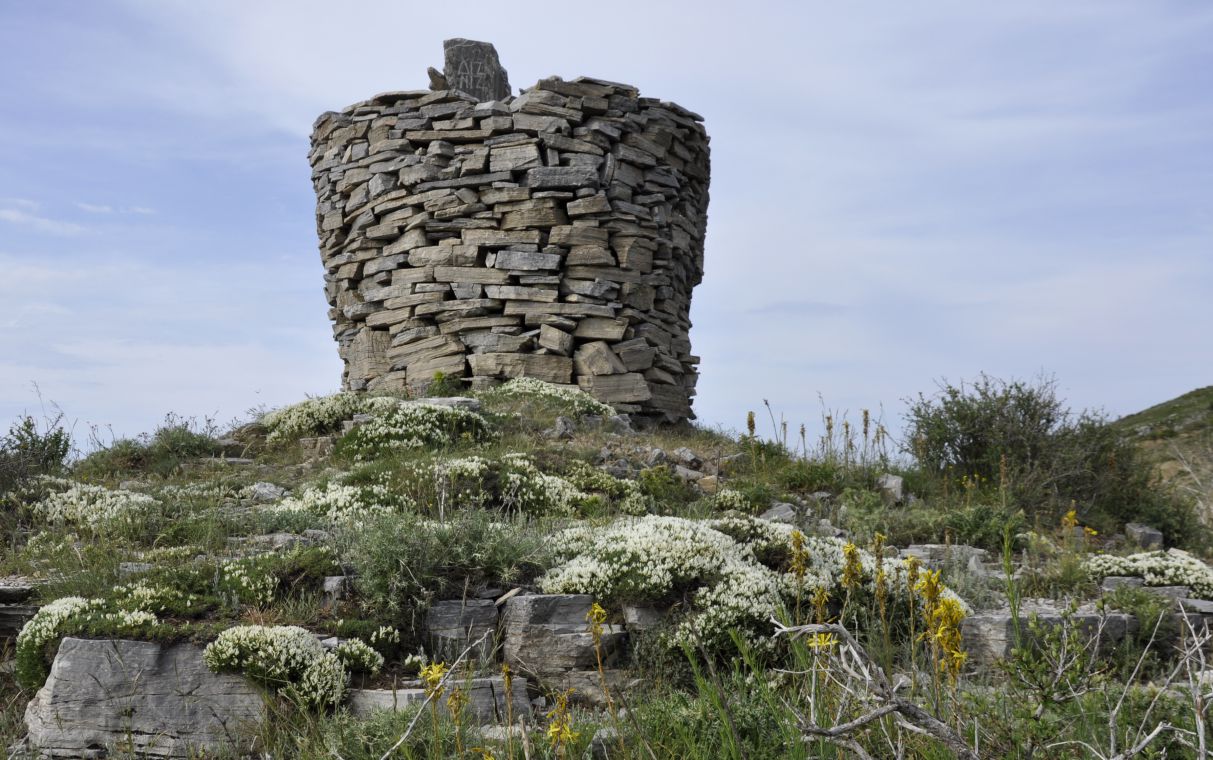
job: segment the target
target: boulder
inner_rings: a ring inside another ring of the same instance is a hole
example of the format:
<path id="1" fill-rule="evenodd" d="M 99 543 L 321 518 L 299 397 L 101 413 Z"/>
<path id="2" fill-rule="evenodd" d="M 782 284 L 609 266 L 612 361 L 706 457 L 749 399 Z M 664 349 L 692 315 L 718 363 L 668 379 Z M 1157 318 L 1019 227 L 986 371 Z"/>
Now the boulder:
<path id="1" fill-rule="evenodd" d="M 795 505 L 784 502 L 777 502 L 772 504 L 771 508 L 760 515 L 760 519 L 774 522 L 778 522 L 790 524 L 797 524 L 799 516 L 798 511 Z"/>
<path id="2" fill-rule="evenodd" d="M 1157 529 L 1141 523 L 1126 523 L 1125 528 L 1125 533 L 1128 539 L 1141 548 L 1147 550 L 1161 549 L 1163 545 L 1163 533 Z"/>
<path id="3" fill-rule="evenodd" d="M 550 595 L 517 595 L 506 602 L 503 618 L 503 649 L 506 662 L 519 670 L 541 676 L 556 676 L 572 670 L 585 670 L 597 667 L 597 659 L 587 619 L 594 599 L 589 595 L 569 594 Z M 602 637 L 603 659 L 609 662 L 621 647 L 626 635 L 619 626 L 606 625 Z"/>
<path id="4" fill-rule="evenodd" d="M 890 505 L 902 504 L 905 496 L 904 491 L 904 479 L 900 476 L 894 475 L 890 473 L 884 473 L 877 480 L 877 487 L 885 504 Z"/>
<path id="5" fill-rule="evenodd" d="M 934 569 L 938 568 L 949 562 L 965 565 L 969 565 L 971 561 L 975 559 L 979 562 L 985 562 L 989 553 L 983 549 L 962 544 L 912 544 L 901 550 L 900 554 L 903 559 L 915 556 L 925 565 Z"/>
<path id="6" fill-rule="evenodd" d="M 434 602 L 426 614 L 426 624 L 432 650 L 437 658 L 455 659 L 468 647 L 479 642 L 472 656 L 486 660 L 495 647 L 496 643 L 494 634 L 497 622 L 497 607 L 493 599 L 466 599 Z"/>
<path id="7" fill-rule="evenodd" d="M 187 643 L 168 645 L 142 641 L 63 639 L 46 682 L 26 708 L 25 718 L 31 755 L 50 758 L 92 758 L 105 756 L 108 751 L 163 758 L 191 758 L 203 755 L 251 753 L 257 728 L 266 713 L 262 692 L 240 675 L 212 673 L 203 662 L 201 648 Z"/>

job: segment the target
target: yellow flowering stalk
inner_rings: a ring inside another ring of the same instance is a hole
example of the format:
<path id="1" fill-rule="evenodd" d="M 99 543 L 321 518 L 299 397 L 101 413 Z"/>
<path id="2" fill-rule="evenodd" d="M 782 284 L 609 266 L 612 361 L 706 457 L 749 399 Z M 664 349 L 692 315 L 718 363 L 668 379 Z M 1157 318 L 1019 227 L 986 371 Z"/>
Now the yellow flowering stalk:
<path id="1" fill-rule="evenodd" d="M 556 695 L 556 702 L 553 708 L 546 715 L 549 721 L 547 732 L 548 739 L 551 747 L 561 759 L 565 757 L 567 745 L 577 740 L 580 734 L 572 729 L 572 717 L 569 705 L 569 698 L 573 689 L 569 689 Z"/>
<path id="2" fill-rule="evenodd" d="M 795 622 L 800 623 L 800 615 L 801 599 L 803 591 L 804 581 L 808 568 L 809 560 L 809 553 L 806 548 L 805 535 L 799 530 L 793 530 L 790 535 L 791 555 L 790 570 L 795 579 L 796 600 L 795 607 Z"/>
<path id="3" fill-rule="evenodd" d="M 842 582 L 849 592 L 858 587 L 862 580 L 862 566 L 858 547 L 853 542 L 848 542 L 843 546 L 844 562 Z"/>
<path id="4" fill-rule="evenodd" d="M 829 592 L 825 586 L 818 586 L 814 592 L 812 599 L 812 603 L 814 608 L 815 622 L 821 624 L 828 622 L 828 612 Z"/>
<path id="5" fill-rule="evenodd" d="M 447 699 L 447 706 L 455 724 L 456 730 L 455 740 L 456 742 L 456 752 L 457 756 L 461 756 L 463 752 L 462 745 L 462 717 L 463 711 L 467 704 L 469 698 L 462 688 L 457 687 L 452 689 Z"/>
<path id="6" fill-rule="evenodd" d="M 503 663 L 501 669 L 503 680 L 505 696 L 506 722 L 507 729 L 506 736 L 506 758 L 513 758 L 513 749 L 512 745 L 513 735 L 513 673 L 508 663 Z M 485 759 L 491 760 L 491 757 Z"/>
<path id="7" fill-rule="evenodd" d="M 440 695 L 442 690 L 441 685 L 448 669 L 445 663 L 434 662 L 427 665 L 420 671 L 420 675 L 425 684 L 427 696 L 435 696 Z"/>

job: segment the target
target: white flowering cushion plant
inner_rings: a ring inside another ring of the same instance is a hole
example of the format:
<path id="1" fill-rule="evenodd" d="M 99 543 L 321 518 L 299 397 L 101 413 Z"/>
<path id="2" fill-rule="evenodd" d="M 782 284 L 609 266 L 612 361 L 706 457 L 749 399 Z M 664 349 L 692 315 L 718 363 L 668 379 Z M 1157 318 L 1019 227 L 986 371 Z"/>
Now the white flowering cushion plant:
<path id="1" fill-rule="evenodd" d="M 332 651 L 338 658 L 348 672 L 356 673 L 377 674 L 384 664 L 384 657 L 368 644 L 358 639 L 349 639 L 339 643 Z"/>
<path id="2" fill-rule="evenodd" d="M 122 489 L 113 489 L 57 478 L 47 478 L 41 480 L 39 485 L 46 489 L 46 495 L 28 506 L 31 517 L 48 523 L 86 528 L 99 532 L 137 525 L 142 522 L 148 511 L 158 506 L 159 502 L 151 496 Z"/>
<path id="3" fill-rule="evenodd" d="M 159 622 L 155 615 L 147 611 L 111 609 L 105 600 L 70 596 L 55 600 L 40 608 L 36 614 L 24 624 L 16 639 L 16 679 L 26 688 L 35 689 L 41 686 L 49 671 L 50 659 L 54 653 L 48 651 L 50 645 L 69 635 L 81 633 L 100 635 L 147 635 L 155 629 Z"/>
<path id="4" fill-rule="evenodd" d="M 272 446 L 309 435 L 318 435 L 337 432 L 342 421 L 351 419 L 356 414 L 368 412 L 380 405 L 394 403 L 395 399 L 369 396 L 359 393 L 343 392 L 326 396 L 314 398 L 270 412 L 262 417 L 260 421 L 268 430 L 267 444 Z"/>
<path id="5" fill-rule="evenodd" d="M 596 415 L 607 417 L 616 415 L 614 409 L 598 401 L 579 388 L 567 386 L 559 386 L 532 378 L 521 377 L 512 379 L 479 395 L 487 400 L 513 399 L 551 404 L 575 416 Z"/>
<path id="6" fill-rule="evenodd" d="M 322 486 L 307 487 L 296 495 L 287 497 L 271 505 L 267 509 L 274 512 L 310 515 L 334 524 L 344 524 L 363 519 L 371 515 L 389 512 L 410 507 L 412 503 L 404 496 L 391 490 L 384 484 L 356 485 L 346 485 L 341 477 L 337 477 Z"/>
<path id="7" fill-rule="evenodd" d="M 528 456 L 521 454 L 506 454 L 501 458 L 501 499 L 503 508 L 529 514 L 549 514 L 574 515 L 592 496 L 564 478 L 542 472 Z"/>
<path id="8" fill-rule="evenodd" d="M 1189 587 L 1194 595 L 1203 599 L 1213 599 L 1213 570 L 1205 562 L 1182 550 L 1173 548 L 1168 550 L 1138 553 L 1123 557 L 1111 555 L 1098 555 L 1088 558 L 1083 565 L 1091 578 L 1098 581 L 1108 576 L 1129 576 L 1142 578 L 1147 586 L 1183 585 Z"/>
<path id="9" fill-rule="evenodd" d="M 763 628 L 770 617 L 799 597 L 808 599 L 820 588 L 834 599 L 842 598 L 846 542 L 832 538 L 803 537 L 804 565 L 800 572 L 791 572 L 785 565 L 791 550 L 793 527 L 754 518 L 733 517 L 716 520 L 696 520 L 674 517 L 650 516 L 638 519 L 625 518 L 603 527 L 574 526 L 553 538 L 557 564 L 538 580 L 545 593 L 586 593 L 608 602 L 668 603 L 679 600 L 689 600 L 689 612 L 677 630 L 677 640 L 725 641 L 730 629 L 755 632 Z M 883 562 L 884 580 L 891 597 L 906 597 L 906 566 L 900 559 Z M 859 561 L 858 590 L 872 592 L 876 585 L 876 560 L 869 552 L 853 549 Z M 944 595 L 960 600 L 946 589 Z"/>
<path id="10" fill-rule="evenodd" d="M 465 409 L 420 402 L 396 402 L 394 406 L 386 405 L 373 410 L 371 419 L 353 430 L 342 439 L 341 447 L 358 461 L 369 461 L 390 453 L 415 449 L 447 447 L 462 441 L 481 441 L 491 437 L 491 429 L 487 420 L 479 414 Z"/>
<path id="11" fill-rule="evenodd" d="M 347 675 L 340 656 L 326 650 L 316 637 L 304 629 L 294 626 L 271 626 L 245 625 L 226 629 L 204 650 L 203 659 L 210 669 L 217 672 L 231 672 L 241 674 L 307 707 L 325 707 L 338 704 L 345 695 Z"/>

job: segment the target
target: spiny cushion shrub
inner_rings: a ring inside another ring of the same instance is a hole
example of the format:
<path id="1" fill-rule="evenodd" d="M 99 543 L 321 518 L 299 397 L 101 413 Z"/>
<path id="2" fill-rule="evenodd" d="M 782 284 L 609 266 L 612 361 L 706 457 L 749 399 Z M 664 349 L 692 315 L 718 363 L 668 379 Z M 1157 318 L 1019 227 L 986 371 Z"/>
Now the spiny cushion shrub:
<path id="1" fill-rule="evenodd" d="M 781 608 L 812 597 L 819 589 L 835 600 L 851 593 L 874 593 L 877 585 L 876 559 L 872 555 L 838 539 L 795 535 L 791 526 L 740 516 L 704 521 L 673 517 L 648 516 L 638 519 L 624 518 L 604 527 L 577 526 L 564 531 L 551 540 L 557 564 L 538 580 L 545 593 L 590 593 L 610 604 L 629 602 L 668 604 L 684 601 L 690 611 L 677 630 L 678 641 L 726 643 L 731 629 L 757 634 Z M 891 598 L 905 598 L 907 585 L 906 565 L 900 560 L 884 560 L 882 580 Z"/>
<path id="2" fill-rule="evenodd" d="M 946 480 L 955 491 L 961 481 L 991 493 L 1000 489 L 1013 505 L 1035 513 L 1051 523 L 1077 503 L 1084 520 L 1106 531 L 1130 520 L 1147 521 L 1163 530 L 1171 541 L 1204 536 L 1192 506 L 1154 484 L 1152 470 L 1132 443 L 1123 439 L 1102 415 L 1087 410 L 1074 415 L 1056 395 L 1055 380 L 1043 379 L 1034 384 L 1020 381 L 1003 381 L 983 374 L 971 384 L 942 384 L 937 395 L 911 400 L 907 417 L 906 451 L 941 485 Z"/>
<path id="3" fill-rule="evenodd" d="M 1198 598 L 1213 599 L 1213 570 L 1206 563 L 1184 551 L 1173 548 L 1165 551 L 1144 552 L 1122 557 L 1111 555 L 1095 555 L 1085 560 L 1084 567 L 1091 578 L 1097 582 L 1108 576 L 1126 576 L 1142 578 L 1147 586 L 1159 586 L 1178 585 L 1188 586 Z"/>
<path id="4" fill-rule="evenodd" d="M 241 674 L 307 707 L 319 708 L 339 704 L 345 694 L 347 675 L 340 656 L 326 650 L 316 637 L 305 629 L 294 626 L 272 626 L 246 625 L 226 629 L 203 652 L 204 663 L 213 671 Z"/>
<path id="5" fill-rule="evenodd" d="M 596 415 L 607 417 L 616 415 L 614 409 L 598 401 L 579 388 L 555 385 L 532 378 L 523 378 L 512 379 L 500 385 L 479 394 L 481 398 L 489 402 L 500 401 L 514 401 L 534 406 L 542 405 L 556 412 L 572 416 Z"/>
<path id="6" fill-rule="evenodd" d="M 394 407 L 375 411 L 370 420 L 346 434 L 339 443 L 339 451 L 358 461 L 368 461 L 402 450 L 448 447 L 460 442 L 473 442 L 487 440 L 492 434 L 488 421 L 478 413 L 454 407 L 420 402 L 398 402 Z"/>
<path id="7" fill-rule="evenodd" d="M 76 597 L 62 597 L 40 608 L 33 618 L 26 622 L 16 639 L 15 663 L 15 677 L 24 688 L 32 690 L 41 687 L 49 673 L 49 668 L 59 641 L 66 636 L 84 634 L 96 636 L 111 635 L 147 635 L 157 627 L 160 621 L 150 612 L 113 609 L 105 600 Z"/>

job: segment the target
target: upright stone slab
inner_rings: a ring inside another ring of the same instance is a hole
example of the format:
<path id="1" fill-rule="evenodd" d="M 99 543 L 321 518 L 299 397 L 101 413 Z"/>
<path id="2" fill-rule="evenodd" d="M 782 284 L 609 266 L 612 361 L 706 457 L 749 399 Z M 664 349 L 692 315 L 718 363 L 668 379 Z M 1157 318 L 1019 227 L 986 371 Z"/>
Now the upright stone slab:
<path id="1" fill-rule="evenodd" d="M 690 419 L 699 359 L 691 351 L 689 314 L 692 290 L 702 280 L 709 172 L 708 140 L 701 117 L 674 104 L 641 96 L 634 86 L 596 79 L 545 79 L 513 98 L 491 45 L 454 39 L 447 43 L 447 73 L 433 82 L 448 89 L 388 92 L 316 120 L 310 154 L 326 292 L 347 390 L 424 389 L 439 371 L 478 390 L 520 375 L 580 388 L 620 411 L 670 421 Z"/>
<path id="2" fill-rule="evenodd" d="M 443 72 L 447 88 L 466 92 L 481 101 L 499 101 L 508 98 L 511 93 L 507 71 L 501 66 L 495 47 L 489 43 L 457 38 L 444 40 L 445 63 Z"/>
<path id="3" fill-rule="evenodd" d="M 134 755 L 167 758 L 189 758 L 222 754 L 238 755 L 251 751 L 253 737 L 265 711 L 263 696 L 253 685 L 238 675 L 212 673 L 202 661 L 202 650 L 190 644 L 161 645 L 150 641 L 63 639 L 46 682 L 26 708 L 29 752 L 35 757 L 58 758 L 85 758 Z"/>
<path id="4" fill-rule="evenodd" d="M 566 672 L 593 669 L 598 661 L 587 618 L 593 602 L 593 596 L 576 594 L 516 595 L 506 602 L 503 618 L 503 650 L 505 661 L 523 672 L 540 676 L 563 676 Z M 618 626 L 606 625 L 601 641 L 605 657 L 610 658 L 621 647 L 626 635 Z"/>

